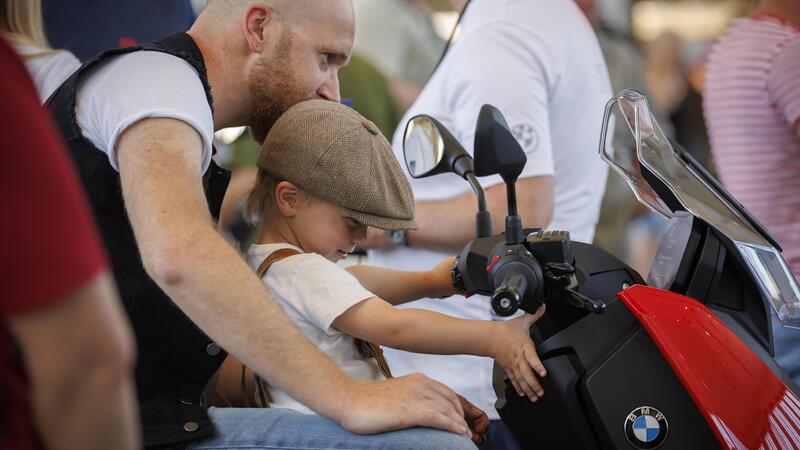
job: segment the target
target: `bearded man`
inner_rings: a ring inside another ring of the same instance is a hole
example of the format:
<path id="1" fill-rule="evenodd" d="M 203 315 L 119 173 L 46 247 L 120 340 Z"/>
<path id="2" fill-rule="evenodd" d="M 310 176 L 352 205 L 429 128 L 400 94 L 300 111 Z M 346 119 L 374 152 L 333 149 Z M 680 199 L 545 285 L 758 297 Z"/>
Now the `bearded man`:
<path id="1" fill-rule="evenodd" d="M 188 33 L 178 33 L 149 45 L 109 51 L 89 61 L 60 87 L 49 103 L 82 177 L 108 250 L 126 310 L 135 330 L 139 352 L 136 372 L 145 446 L 163 448 L 373 448 L 474 448 L 465 436 L 426 429 L 403 430 L 376 436 L 356 436 L 347 431 L 369 434 L 415 426 L 433 427 L 465 435 L 469 433 L 460 399 L 446 387 L 419 374 L 370 384 L 350 379 L 295 329 L 269 292 L 217 230 L 215 220 L 224 197 L 228 177 L 213 161 L 213 131 L 226 127 L 250 125 L 256 138 L 262 140 L 279 115 L 294 103 L 314 97 L 339 102 L 337 71 L 348 61 L 354 34 L 353 11 L 349 0 L 264 0 L 258 3 L 241 0 L 212 0 Z M 226 357 L 226 350 L 271 383 L 311 407 L 320 417 L 273 409 L 205 408 L 202 392 L 205 384 Z"/>

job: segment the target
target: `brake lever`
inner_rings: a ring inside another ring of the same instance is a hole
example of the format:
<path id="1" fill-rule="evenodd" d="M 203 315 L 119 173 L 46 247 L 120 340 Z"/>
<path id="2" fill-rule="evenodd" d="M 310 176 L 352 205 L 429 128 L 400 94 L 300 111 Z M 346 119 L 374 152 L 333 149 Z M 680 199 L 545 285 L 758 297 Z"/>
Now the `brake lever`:
<path id="1" fill-rule="evenodd" d="M 578 292 L 574 289 L 578 284 L 575 274 L 575 269 L 571 264 L 561 263 L 549 263 L 545 265 L 545 275 L 550 283 L 551 288 L 554 292 L 563 294 L 563 298 L 566 303 L 576 307 L 596 314 L 600 314 L 604 312 L 606 308 L 606 304 L 604 302 L 592 299 Z"/>
<path id="2" fill-rule="evenodd" d="M 571 305 L 596 314 L 601 314 L 605 312 L 607 306 L 605 302 L 592 299 L 578 292 L 571 288 L 561 288 L 556 290 L 561 294 L 564 294 L 563 299 L 565 302 Z"/>

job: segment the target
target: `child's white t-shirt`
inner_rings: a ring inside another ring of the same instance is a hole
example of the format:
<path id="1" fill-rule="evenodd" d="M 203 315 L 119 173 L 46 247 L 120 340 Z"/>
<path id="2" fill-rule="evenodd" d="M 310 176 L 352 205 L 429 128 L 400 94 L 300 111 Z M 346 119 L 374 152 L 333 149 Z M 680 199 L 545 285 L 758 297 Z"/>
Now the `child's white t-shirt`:
<path id="1" fill-rule="evenodd" d="M 365 289 L 347 270 L 315 253 L 303 253 L 274 262 L 262 280 L 299 330 L 351 377 L 362 380 L 380 380 L 384 378 L 375 360 L 363 358 L 356 349 L 353 337 L 332 328 L 331 323 L 349 308 L 376 295 Z M 312 415 L 312 410 L 274 386 L 269 386 L 269 393 L 272 399 L 271 407 L 287 408 Z M 248 252 L 248 263 L 255 269 L 274 251 L 285 248 L 300 249 L 288 244 L 252 245 Z"/>

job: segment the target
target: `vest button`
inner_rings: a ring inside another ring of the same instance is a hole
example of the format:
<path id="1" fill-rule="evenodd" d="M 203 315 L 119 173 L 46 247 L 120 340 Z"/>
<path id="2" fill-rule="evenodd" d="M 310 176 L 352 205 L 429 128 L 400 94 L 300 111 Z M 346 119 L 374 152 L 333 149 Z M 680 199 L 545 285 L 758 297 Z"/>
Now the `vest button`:
<path id="1" fill-rule="evenodd" d="M 206 349 L 208 355 L 210 356 L 214 356 L 218 355 L 221 349 L 219 345 L 213 342 L 209 344 L 208 345 Z"/>
<path id="2" fill-rule="evenodd" d="M 196 422 L 192 421 L 191 421 L 184 423 L 184 430 L 188 432 L 194 432 L 194 431 L 198 430 L 199 426 Z"/>

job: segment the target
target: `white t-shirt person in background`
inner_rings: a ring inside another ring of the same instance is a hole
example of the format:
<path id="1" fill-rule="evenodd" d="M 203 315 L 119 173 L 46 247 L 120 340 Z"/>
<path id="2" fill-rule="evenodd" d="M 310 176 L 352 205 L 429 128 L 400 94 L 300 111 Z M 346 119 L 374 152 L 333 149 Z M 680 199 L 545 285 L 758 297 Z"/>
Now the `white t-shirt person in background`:
<path id="1" fill-rule="evenodd" d="M 597 40 L 589 23 L 572 0 L 472 0 L 464 14 L 460 34 L 396 131 L 392 143 L 397 159 L 403 160 L 402 138 L 405 125 L 412 116 L 423 113 L 433 116 L 448 128 L 468 152 L 472 152 L 475 126 L 481 105 L 488 103 L 500 109 L 529 159 L 517 185 L 519 212 L 525 227 L 542 227 L 570 231 L 573 240 L 592 242 L 608 170 L 598 155 L 601 123 L 605 104 L 612 95 L 607 69 Z M 368 263 L 405 270 L 430 268 L 445 256 L 458 253 L 474 235 L 475 198 L 468 184 L 452 173 L 429 178 L 410 180 L 414 191 L 419 229 L 406 234 L 407 246 L 392 246 L 382 233 L 370 231 L 365 247 L 371 248 Z M 492 361 L 466 356 L 432 357 L 388 349 L 386 353 L 391 366 L 399 374 L 422 372 L 461 393 L 495 420 L 499 418 L 494 408 L 495 395 L 491 386 Z M 489 319 L 493 317 L 489 301 L 483 297 L 430 299 L 414 303 L 414 308 L 424 308 L 468 319 Z M 480 179 L 487 193 L 495 233 L 503 231 L 506 208 L 505 188 L 499 175 Z"/>
<path id="2" fill-rule="evenodd" d="M 41 0 L 5 0 L 0 7 L 0 36 L 8 41 L 23 60 L 28 71 L 37 89 L 41 102 L 44 103 L 61 84 L 80 67 L 81 63 L 72 53 L 62 50 L 56 50 L 51 48 L 44 34 L 42 23 Z"/>
<path id="3" fill-rule="evenodd" d="M 80 61 L 70 52 L 63 50 L 57 50 L 14 42 L 13 47 L 23 59 L 27 69 L 36 86 L 41 102 L 45 102 L 55 90 L 81 66 Z"/>

